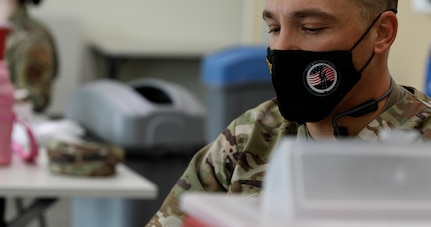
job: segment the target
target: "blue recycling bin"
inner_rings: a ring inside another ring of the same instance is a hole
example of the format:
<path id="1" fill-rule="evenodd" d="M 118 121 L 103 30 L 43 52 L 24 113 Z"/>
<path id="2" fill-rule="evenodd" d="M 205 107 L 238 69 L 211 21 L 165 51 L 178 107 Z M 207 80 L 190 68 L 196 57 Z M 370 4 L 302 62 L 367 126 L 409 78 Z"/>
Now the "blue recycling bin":
<path id="1" fill-rule="evenodd" d="M 425 91 L 428 96 L 431 96 L 431 48 L 430 51 L 428 61 L 426 75 L 425 87 Z"/>
<path id="2" fill-rule="evenodd" d="M 272 86 L 271 78 L 266 60 L 267 46 L 259 45 L 257 46 L 239 46 L 223 49 L 210 54 L 204 57 L 202 62 L 201 73 L 202 80 L 206 89 L 206 102 L 207 116 L 205 126 L 205 137 L 207 142 L 213 141 L 226 127 L 229 123 L 245 111 L 271 98 L 275 97 L 275 93 Z"/>

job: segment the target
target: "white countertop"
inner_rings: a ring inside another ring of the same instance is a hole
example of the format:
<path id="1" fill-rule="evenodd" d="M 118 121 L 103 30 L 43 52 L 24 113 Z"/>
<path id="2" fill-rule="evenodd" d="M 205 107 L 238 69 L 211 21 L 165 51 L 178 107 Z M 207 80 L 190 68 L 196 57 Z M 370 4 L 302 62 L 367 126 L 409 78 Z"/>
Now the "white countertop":
<path id="1" fill-rule="evenodd" d="M 90 197 L 136 199 L 149 199 L 156 198 L 157 194 L 157 186 L 123 164 L 118 164 L 116 175 L 108 177 L 83 177 L 56 175 L 51 173 L 49 169 L 48 162 L 45 150 L 41 149 L 39 152 L 39 156 L 36 162 L 32 164 L 26 163 L 20 159 L 15 155 L 12 162 L 9 166 L 0 166 L 0 195 L 5 196 L 23 196 L 46 197 Z"/>

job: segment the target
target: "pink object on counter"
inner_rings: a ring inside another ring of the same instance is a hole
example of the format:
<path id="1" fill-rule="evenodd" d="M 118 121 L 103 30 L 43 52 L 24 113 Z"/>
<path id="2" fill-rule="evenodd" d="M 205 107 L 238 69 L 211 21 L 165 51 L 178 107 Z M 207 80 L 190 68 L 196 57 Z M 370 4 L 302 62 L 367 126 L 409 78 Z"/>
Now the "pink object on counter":
<path id="1" fill-rule="evenodd" d="M 15 89 L 10 80 L 9 70 L 8 70 L 6 61 L 4 60 L 5 44 L 6 38 L 9 31 L 9 27 L 2 24 L 0 24 L 0 165 L 9 165 L 12 158 L 12 150 L 18 154 L 24 161 L 32 162 L 38 154 L 38 148 L 37 143 L 29 126 L 24 122 L 17 118 L 14 109 L 15 100 L 14 93 Z M 12 134 L 13 126 L 16 121 L 23 126 L 26 130 L 30 145 L 28 152 L 16 143 L 12 143 Z"/>
<path id="2" fill-rule="evenodd" d="M 8 165 L 11 160 L 11 139 L 13 126 L 15 119 L 15 114 L 13 110 L 14 102 L 14 88 L 9 79 L 9 75 L 6 63 L 4 60 L 0 60 L 0 165 Z"/>
<path id="3" fill-rule="evenodd" d="M 0 23 L 0 60 L 2 60 L 4 59 L 5 47 L 6 40 L 8 33 L 9 35 L 10 30 L 8 25 L 3 23 Z"/>

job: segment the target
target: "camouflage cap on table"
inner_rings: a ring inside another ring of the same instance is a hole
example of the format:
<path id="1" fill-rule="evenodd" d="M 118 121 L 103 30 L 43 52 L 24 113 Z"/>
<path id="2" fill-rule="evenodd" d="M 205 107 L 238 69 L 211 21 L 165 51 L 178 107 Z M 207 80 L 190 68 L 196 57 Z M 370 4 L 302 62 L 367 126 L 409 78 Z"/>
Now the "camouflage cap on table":
<path id="1" fill-rule="evenodd" d="M 84 176 L 110 176 L 116 174 L 116 164 L 124 160 L 124 152 L 122 148 L 110 145 L 91 142 L 72 143 L 59 140 L 52 140 L 47 147 L 47 152 L 49 159 L 49 163 L 50 171 L 56 174 Z"/>

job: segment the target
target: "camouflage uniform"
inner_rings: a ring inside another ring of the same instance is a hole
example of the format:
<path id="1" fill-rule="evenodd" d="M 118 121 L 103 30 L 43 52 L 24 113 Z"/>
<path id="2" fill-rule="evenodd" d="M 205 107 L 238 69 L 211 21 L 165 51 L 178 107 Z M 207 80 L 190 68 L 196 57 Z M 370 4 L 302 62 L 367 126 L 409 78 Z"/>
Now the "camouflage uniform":
<path id="1" fill-rule="evenodd" d="M 31 18 L 29 16 L 25 5 L 22 5 L 14 14 L 11 19 L 12 23 L 12 31 L 8 37 L 6 49 L 6 58 L 12 81 L 16 88 L 24 88 L 29 90 L 31 99 L 36 112 L 40 112 L 44 110 L 50 102 L 51 94 L 51 87 L 57 72 L 57 55 L 54 40 L 45 26 Z"/>
<path id="2" fill-rule="evenodd" d="M 172 226 L 181 225 L 182 214 L 178 207 L 180 195 L 188 191 L 199 191 L 233 193 L 239 193 L 250 196 L 256 196 L 260 193 L 264 174 L 269 156 L 276 143 L 285 135 L 293 135 L 309 138 L 306 127 L 286 120 L 280 115 L 277 105 L 274 100 L 270 100 L 245 113 L 231 123 L 225 131 L 212 143 L 202 149 L 194 156 L 185 172 L 173 188 L 160 209 L 146 226 Z M 431 139 L 431 99 L 424 94 L 412 88 L 406 88 L 396 85 L 388 100 L 383 113 L 359 133 L 356 138 L 369 141 L 377 140 L 378 129 L 385 128 L 392 128 L 419 129 L 422 135 L 420 140 Z"/>

